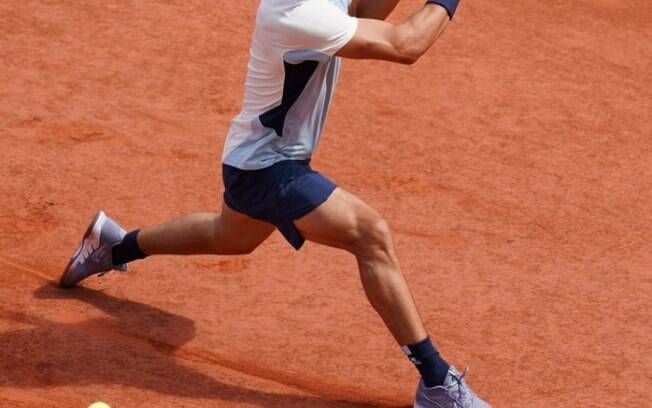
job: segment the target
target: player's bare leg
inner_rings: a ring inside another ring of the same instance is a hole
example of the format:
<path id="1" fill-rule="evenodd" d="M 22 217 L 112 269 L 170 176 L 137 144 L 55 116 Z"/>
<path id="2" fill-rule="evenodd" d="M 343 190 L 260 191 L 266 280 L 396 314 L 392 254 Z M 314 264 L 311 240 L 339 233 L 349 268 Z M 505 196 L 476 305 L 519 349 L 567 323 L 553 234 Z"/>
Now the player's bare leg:
<path id="1" fill-rule="evenodd" d="M 306 239 L 322 244 L 343 249 L 353 254 L 357 259 L 362 282 L 369 301 L 381 317 L 396 340 L 413 362 L 423 378 L 418 385 L 414 408 L 447 407 L 458 407 L 491 408 L 488 404 L 480 399 L 467 385 L 462 374 L 446 363 L 432 344 L 425 329 L 413 298 L 400 268 L 395 252 L 389 227 L 386 221 L 374 210 L 357 197 L 338 187 L 325 203 L 306 216 L 296 221 L 295 225 Z"/>
<path id="2" fill-rule="evenodd" d="M 416 343 L 426 338 L 427 334 L 410 291 L 401 270 L 394 249 L 391 234 L 388 224 L 377 212 L 357 197 L 338 187 L 326 202 L 311 213 L 294 223 L 307 240 L 346 250 L 356 257 L 362 282 L 369 301 L 381 317 L 400 346 Z"/>
<path id="3" fill-rule="evenodd" d="M 222 213 L 196 213 L 152 227 L 126 233 L 121 226 L 101 212 L 96 215 L 87 230 L 78 249 L 70 260 L 59 282 L 62 287 L 67 288 L 74 287 L 81 281 L 92 275 L 105 273 L 112 270 L 125 271 L 129 262 L 151 255 L 181 255 L 204 254 L 233 255 L 250 253 L 264 241 L 276 228 L 272 225 L 236 212 L 224 205 Z"/>
<path id="4" fill-rule="evenodd" d="M 195 213 L 155 226 L 142 229 L 138 235 L 138 245 L 146 255 L 185 255 L 202 254 L 233 255 L 250 253 L 269 237 L 275 228 L 272 224 L 254 219 L 232 210 L 224 203 L 222 213 Z"/>

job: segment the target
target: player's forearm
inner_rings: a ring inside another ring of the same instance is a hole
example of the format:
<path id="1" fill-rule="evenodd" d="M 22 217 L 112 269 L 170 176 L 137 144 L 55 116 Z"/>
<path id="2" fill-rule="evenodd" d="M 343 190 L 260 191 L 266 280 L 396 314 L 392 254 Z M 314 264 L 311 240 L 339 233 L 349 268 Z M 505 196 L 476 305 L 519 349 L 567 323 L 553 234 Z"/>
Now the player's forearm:
<path id="1" fill-rule="evenodd" d="M 454 14 L 458 4 L 459 0 L 428 0 L 426 5 L 420 9 L 404 22 L 398 25 L 375 19 L 359 18 L 357 30 L 352 39 L 342 48 L 337 52 L 337 56 L 348 58 L 365 59 L 376 59 L 397 62 L 407 64 L 413 64 L 430 48 L 442 32 L 449 20 Z"/>
<path id="2" fill-rule="evenodd" d="M 389 16 L 399 2 L 401 0 L 355 0 L 356 16 L 360 18 L 364 18 L 384 20 Z"/>
<path id="3" fill-rule="evenodd" d="M 443 31 L 449 20 L 449 16 L 446 9 L 438 5 L 432 4 L 427 4 L 398 27 L 400 33 L 403 50 L 410 61 L 415 61 L 428 51 Z"/>

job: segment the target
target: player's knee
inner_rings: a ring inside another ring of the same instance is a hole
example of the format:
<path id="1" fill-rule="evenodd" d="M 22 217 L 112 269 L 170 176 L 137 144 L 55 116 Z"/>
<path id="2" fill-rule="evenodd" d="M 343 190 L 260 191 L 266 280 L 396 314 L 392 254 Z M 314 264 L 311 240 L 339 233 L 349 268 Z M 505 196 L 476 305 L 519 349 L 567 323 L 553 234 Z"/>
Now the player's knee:
<path id="1" fill-rule="evenodd" d="M 215 225 L 213 229 L 213 233 L 211 239 L 211 252 L 215 255 L 246 255 L 251 253 L 258 247 L 259 243 L 249 240 L 241 239 L 242 237 L 232 236 L 228 231 L 224 229 L 219 216 L 216 216 L 215 221 Z"/>
<path id="2" fill-rule="evenodd" d="M 392 251 L 392 239 L 390 227 L 386 220 L 381 217 L 377 217 L 364 225 L 360 234 L 357 247 L 358 247 L 359 255 L 370 256 L 387 256 Z"/>

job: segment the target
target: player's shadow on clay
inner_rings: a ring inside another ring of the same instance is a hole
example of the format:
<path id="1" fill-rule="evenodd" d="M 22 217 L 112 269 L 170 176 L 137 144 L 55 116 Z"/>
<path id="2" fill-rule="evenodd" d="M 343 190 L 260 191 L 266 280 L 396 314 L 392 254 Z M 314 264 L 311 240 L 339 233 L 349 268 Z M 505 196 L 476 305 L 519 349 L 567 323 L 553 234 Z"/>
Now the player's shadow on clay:
<path id="1" fill-rule="evenodd" d="M 271 393 L 227 384 L 185 365 L 182 360 L 201 360 L 201 355 L 183 355 L 178 349 L 194 337 L 195 329 L 193 320 L 140 303 L 116 298 L 102 292 L 84 288 L 64 291 L 49 283 L 35 290 L 35 298 L 81 301 L 106 313 L 111 317 L 90 319 L 79 323 L 64 323 L 51 321 L 20 311 L 10 312 L 0 309 L 0 317 L 19 323 L 21 329 L 0 333 L 0 366 L 5 375 L 0 376 L 0 385 L 28 388 L 93 384 L 116 384 L 150 390 L 174 396 L 244 402 L 262 407 L 283 407 L 310 408 L 325 407 L 342 408 L 365 407 L 370 405 L 309 396 Z M 55 307 L 65 307 L 65 303 L 58 302 Z"/>

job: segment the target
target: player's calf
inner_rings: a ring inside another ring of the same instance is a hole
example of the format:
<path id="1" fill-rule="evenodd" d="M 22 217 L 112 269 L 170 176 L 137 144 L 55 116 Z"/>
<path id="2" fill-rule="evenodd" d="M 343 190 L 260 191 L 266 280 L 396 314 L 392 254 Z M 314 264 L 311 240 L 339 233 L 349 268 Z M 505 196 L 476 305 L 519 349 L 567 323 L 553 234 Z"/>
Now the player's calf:
<path id="1" fill-rule="evenodd" d="M 126 263 L 141 258 L 145 255 L 241 255 L 253 252 L 274 230 L 274 226 L 238 213 L 225 206 L 222 213 L 195 213 L 151 227 L 145 228 L 141 231 L 131 231 L 135 238 L 130 241 L 126 239 L 114 248 L 114 256 Z"/>

